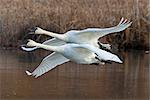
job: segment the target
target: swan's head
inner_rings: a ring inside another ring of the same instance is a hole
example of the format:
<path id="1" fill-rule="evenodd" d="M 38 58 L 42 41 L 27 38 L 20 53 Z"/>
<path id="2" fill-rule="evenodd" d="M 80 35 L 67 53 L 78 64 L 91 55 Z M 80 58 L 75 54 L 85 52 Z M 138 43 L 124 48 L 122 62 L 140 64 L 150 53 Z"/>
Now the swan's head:
<path id="1" fill-rule="evenodd" d="M 36 46 L 37 43 L 34 41 L 30 39 L 29 38 L 27 45 L 28 46 Z"/>
<path id="2" fill-rule="evenodd" d="M 43 34 L 43 32 L 44 30 L 38 27 L 36 27 L 35 34 Z"/>
<path id="3" fill-rule="evenodd" d="M 36 34 L 43 34 L 43 32 L 44 30 L 38 27 L 33 27 L 35 28 L 30 29 L 30 31 L 33 35 L 33 33 Z"/>

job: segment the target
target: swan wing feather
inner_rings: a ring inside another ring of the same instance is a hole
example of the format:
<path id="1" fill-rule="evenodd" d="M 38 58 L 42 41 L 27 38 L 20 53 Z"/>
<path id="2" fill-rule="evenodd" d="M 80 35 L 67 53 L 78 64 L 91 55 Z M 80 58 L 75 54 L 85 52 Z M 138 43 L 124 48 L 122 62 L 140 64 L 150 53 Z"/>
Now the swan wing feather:
<path id="1" fill-rule="evenodd" d="M 40 64 L 31 74 L 29 72 L 26 74 L 34 76 L 36 78 L 51 70 L 57 66 L 69 61 L 70 60 L 66 58 L 62 55 L 58 53 L 54 52 L 53 53 L 44 58 Z"/>
<path id="2" fill-rule="evenodd" d="M 92 39 L 96 40 L 99 39 L 99 38 L 104 36 L 115 32 L 119 32 L 124 30 L 129 27 L 132 23 L 132 22 L 126 20 L 128 19 L 125 20 L 122 18 L 118 25 L 117 25 L 113 27 L 107 28 L 102 28 L 104 29 L 100 28 L 88 28 L 75 33 L 75 35 L 76 35 L 78 39 L 84 39 L 84 41 L 94 40 Z"/>

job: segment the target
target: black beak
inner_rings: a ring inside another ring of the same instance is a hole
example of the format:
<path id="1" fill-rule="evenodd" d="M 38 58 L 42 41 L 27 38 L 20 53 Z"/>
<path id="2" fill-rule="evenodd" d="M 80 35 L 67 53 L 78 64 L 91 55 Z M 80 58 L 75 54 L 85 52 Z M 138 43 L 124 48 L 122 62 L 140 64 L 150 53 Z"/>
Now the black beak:
<path id="1" fill-rule="evenodd" d="M 37 29 L 37 27 L 32 27 L 34 28 L 28 29 L 29 33 L 30 31 L 31 33 L 36 31 Z"/>

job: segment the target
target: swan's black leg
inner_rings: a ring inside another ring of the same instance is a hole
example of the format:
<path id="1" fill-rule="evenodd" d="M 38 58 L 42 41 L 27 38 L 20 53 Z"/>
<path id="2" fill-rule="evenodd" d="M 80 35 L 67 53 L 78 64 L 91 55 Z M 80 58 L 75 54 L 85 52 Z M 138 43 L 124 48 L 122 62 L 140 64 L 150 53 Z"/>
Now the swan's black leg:
<path id="1" fill-rule="evenodd" d="M 113 62 L 109 61 L 102 60 L 97 57 L 98 55 L 95 53 L 97 56 L 95 56 L 95 60 L 96 59 L 103 63 L 107 63 L 112 64 L 112 63 Z"/>
<path id="2" fill-rule="evenodd" d="M 111 61 L 107 61 L 101 60 L 101 62 L 108 63 L 108 64 L 112 64 L 112 62 Z"/>
<path id="3" fill-rule="evenodd" d="M 93 64 L 89 64 L 92 65 L 99 65 L 99 63 L 91 63 Z"/>
<path id="4" fill-rule="evenodd" d="M 103 47 L 98 41 L 97 44 L 98 44 L 100 49 L 103 49 Z"/>
<path id="5" fill-rule="evenodd" d="M 100 61 L 98 64 L 104 65 L 105 63 L 106 62 L 102 62 L 97 56 L 94 58 Z M 96 52 L 95 54 L 97 55 Z"/>
<path id="6" fill-rule="evenodd" d="M 98 44 L 100 49 L 110 52 L 112 52 L 110 50 L 103 46 L 98 42 L 96 43 Z"/>
<path id="7" fill-rule="evenodd" d="M 100 61 L 102 60 L 97 57 L 98 55 L 99 54 L 95 53 L 96 57 L 95 55 L 95 59 L 99 60 Z"/>

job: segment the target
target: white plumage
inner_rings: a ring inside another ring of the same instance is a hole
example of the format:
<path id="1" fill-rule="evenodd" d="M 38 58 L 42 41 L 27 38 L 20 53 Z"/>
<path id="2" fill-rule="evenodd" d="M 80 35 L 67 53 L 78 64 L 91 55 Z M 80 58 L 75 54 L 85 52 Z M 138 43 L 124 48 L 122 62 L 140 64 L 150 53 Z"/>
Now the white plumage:
<path id="1" fill-rule="evenodd" d="M 26 46 L 30 46 L 30 48 L 25 48 L 27 47 L 22 46 L 22 49 L 26 51 L 32 51 L 38 48 L 42 48 L 47 50 L 54 51 L 54 52 L 43 59 L 41 63 L 32 73 L 28 71 L 26 71 L 27 75 L 31 75 L 37 78 L 38 77 L 59 65 L 69 61 L 71 61 L 75 62 L 79 64 L 87 64 L 98 63 L 103 64 L 108 61 L 112 61 L 120 63 L 122 63 L 122 62 L 117 55 L 111 53 L 103 50 L 99 48 L 100 45 L 110 50 L 111 49 L 111 45 L 109 44 L 104 44 L 99 42 L 98 39 L 107 35 L 115 32 L 119 32 L 124 30 L 129 27 L 132 23 L 132 22 L 125 20 L 122 18 L 118 25 L 115 26 L 110 28 L 102 28 L 104 29 L 98 28 L 89 28 L 82 30 L 73 30 L 69 31 L 64 34 L 58 34 L 44 30 L 38 27 L 34 30 L 34 33 L 37 34 L 43 34 L 51 36 L 53 38 L 46 41 L 41 44 L 39 43 L 34 42 L 33 40 L 29 40 L 29 41 Z M 31 47 L 33 46 L 35 46 L 36 47 Z"/>
<path id="2" fill-rule="evenodd" d="M 29 75 L 31 75 L 37 77 L 38 77 L 52 69 L 59 65 L 69 61 L 72 61 L 81 64 L 87 64 L 98 63 L 102 63 L 104 61 L 114 61 L 120 63 L 122 63 L 122 61 L 115 55 L 106 51 L 100 49 L 91 45 L 87 44 L 76 44 L 70 43 L 59 46 L 54 46 L 46 45 L 34 42 L 33 40 L 28 40 L 30 41 L 26 44 L 29 46 L 35 46 L 39 48 L 42 48 L 48 50 L 53 51 L 55 52 L 50 55 L 49 55 L 45 58 L 43 60 L 39 66 L 31 73 L 28 71 L 25 72 Z"/>
<path id="3" fill-rule="evenodd" d="M 114 26 L 115 27 L 105 28 L 89 28 L 82 30 L 73 30 L 69 31 L 64 34 L 59 34 L 47 31 L 42 29 L 38 27 L 34 30 L 34 33 L 37 34 L 43 34 L 48 35 L 55 38 L 63 41 L 69 43 L 84 44 L 84 43 L 86 44 L 90 44 L 94 46 L 99 47 L 99 45 L 100 44 L 107 49 L 111 50 L 111 46 L 110 44 L 106 44 L 100 43 L 98 40 L 98 39 L 103 37 L 109 34 L 122 31 L 129 27 L 132 23 L 132 22 L 125 20 L 123 19 L 125 18 L 122 18 L 118 25 Z M 27 48 L 23 47 L 24 50 L 28 50 L 31 51 L 33 50 L 29 48 Z M 45 42 L 49 42 L 50 41 L 45 41 L 43 44 L 47 44 Z M 51 46 L 51 43 L 48 43 L 48 45 L 50 44 Z M 36 48 L 33 49 L 34 51 Z M 99 43 L 98 45 L 98 41 Z"/>
<path id="4" fill-rule="evenodd" d="M 70 60 L 66 58 L 60 54 L 55 52 L 53 52 L 53 53 L 44 58 L 38 67 L 31 73 L 28 71 L 26 71 L 27 75 L 31 75 L 37 78 L 38 77 L 52 69 L 59 65 L 69 61 Z"/>

